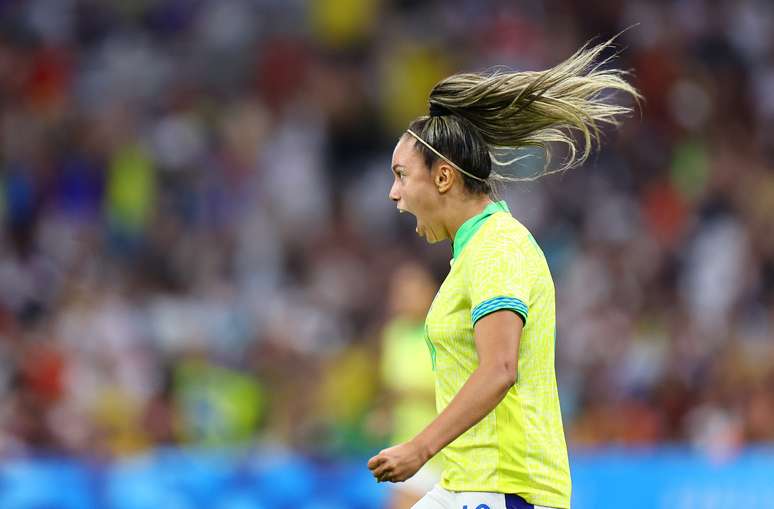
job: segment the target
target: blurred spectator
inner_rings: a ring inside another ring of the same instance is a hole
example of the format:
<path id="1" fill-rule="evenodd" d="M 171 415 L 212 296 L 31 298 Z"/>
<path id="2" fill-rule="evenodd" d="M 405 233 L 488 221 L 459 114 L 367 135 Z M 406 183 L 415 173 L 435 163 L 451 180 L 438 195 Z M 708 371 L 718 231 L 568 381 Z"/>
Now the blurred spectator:
<path id="1" fill-rule="evenodd" d="M 431 358 L 426 341 L 424 320 L 439 285 L 422 265 L 412 261 L 399 264 L 392 273 L 387 304 L 391 313 L 382 335 L 381 364 L 381 380 L 386 394 L 385 409 L 388 416 L 385 420 L 390 423 L 389 444 L 395 445 L 412 439 L 430 423 L 436 415 L 435 388 Z M 440 481 L 441 457 L 435 457 L 409 480 L 394 485 L 389 507 L 396 509 L 409 509 Z"/>
<path id="2" fill-rule="evenodd" d="M 546 68 L 593 36 L 607 37 L 639 22 L 621 36 L 620 63 L 647 97 L 642 109 L 586 168 L 504 190 L 509 205 L 544 247 L 558 286 L 558 376 L 570 444 L 652 444 L 682 440 L 722 457 L 749 443 L 774 440 L 774 174 L 774 93 L 774 7 L 767 0 L 594 3 L 594 9 L 564 0 L 528 3 L 341 0 L 314 2 L 160 0 L 140 3 L 38 0 L 0 4 L 0 321 L 0 455 L 46 450 L 99 455 L 124 455 L 165 443 L 225 444 L 268 439 L 313 452 L 361 451 L 379 443 L 367 417 L 378 404 L 376 361 L 392 269 L 410 255 L 441 278 L 448 269 L 449 251 L 421 245 L 388 203 L 389 154 L 407 119 L 425 113 L 428 86 L 447 73 L 505 65 L 521 69 Z M 414 338 L 415 329 L 392 316 L 386 337 Z"/>

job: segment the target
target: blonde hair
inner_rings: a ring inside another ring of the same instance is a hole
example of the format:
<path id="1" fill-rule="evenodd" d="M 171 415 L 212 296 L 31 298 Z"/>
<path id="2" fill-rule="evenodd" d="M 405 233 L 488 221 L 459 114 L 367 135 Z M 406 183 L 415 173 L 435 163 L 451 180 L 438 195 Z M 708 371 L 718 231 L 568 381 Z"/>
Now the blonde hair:
<path id="1" fill-rule="evenodd" d="M 600 54 L 612 45 L 614 38 L 595 46 L 585 45 L 568 59 L 552 68 L 542 71 L 509 72 L 498 70 L 486 73 L 465 73 L 449 76 L 435 85 L 430 94 L 430 115 L 417 118 L 409 127 L 425 141 L 459 166 L 481 178 L 489 180 L 528 181 L 550 174 L 567 170 L 583 163 L 600 140 L 602 125 L 618 125 L 622 116 L 632 112 L 632 106 L 613 103 L 609 100 L 613 94 L 622 93 L 639 102 L 641 97 L 637 90 L 624 80 L 627 71 L 605 68 L 616 55 L 598 61 Z M 493 170 L 492 165 L 505 166 L 525 156 L 503 160 L 504 156 L 521 147 L 538 147 L 546 153 L 545 165 L 538 175 L 527 177 L 506 176 Z M 565 145 L 569 155 L 558 168 L 549 169 L 553 144 Z M 490 192 L 490 186 L 465 177 L 468 189 Z M 424 147 L 417 144 L 430 168 L 438 157 Z"/>

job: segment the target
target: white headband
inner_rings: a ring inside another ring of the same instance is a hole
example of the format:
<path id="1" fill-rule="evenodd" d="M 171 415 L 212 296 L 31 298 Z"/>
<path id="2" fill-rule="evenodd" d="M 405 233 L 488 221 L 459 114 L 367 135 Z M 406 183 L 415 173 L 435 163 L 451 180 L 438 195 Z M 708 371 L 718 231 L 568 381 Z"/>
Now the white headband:
<path id="1" fill-rule="evenodd" d="M 457 165 L 449 159 L 443 155 L 418 135 L 410 129 L 407 129 L 407 132 L 413 136 L 417 140 L 434 153 L 439 157 L 448 163 L 457 170 L 467 176 L 474 179 L 482 182 L 486 182 L 486 179 L 473 175 L 464 170 Z"/>

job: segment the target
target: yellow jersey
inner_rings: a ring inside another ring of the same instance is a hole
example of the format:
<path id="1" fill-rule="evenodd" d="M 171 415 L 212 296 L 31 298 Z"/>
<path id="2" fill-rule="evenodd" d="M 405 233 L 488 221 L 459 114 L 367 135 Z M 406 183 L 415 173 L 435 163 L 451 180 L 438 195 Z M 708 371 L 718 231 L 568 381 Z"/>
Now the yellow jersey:
<path id="1" fill-rule="evenodd" d="M 455 235 L 451 268 L 440 288 L 428 313 L 425 326 L 427 344 L 430 350 L 435 378 L 437 412 L 445 408 L 478 366 L 478 359 L 474 338 L 474 323 L 491 312 L 507 309 L 517 313 L 525 323 L 518 348 L 517 382 L 493 411 L 442 450 L 444 469 L 441 486 L 449 491 L 484 491 L 519 495 L 532 504 L 569 509 L 571 486 L 568 458 L 561 416 L 555 371 L 555 290 L 549 268 L 542 251 L 526 227 L 512 217 L 505 201 L 491 204 L 480 214 L 465 222 Z"/>

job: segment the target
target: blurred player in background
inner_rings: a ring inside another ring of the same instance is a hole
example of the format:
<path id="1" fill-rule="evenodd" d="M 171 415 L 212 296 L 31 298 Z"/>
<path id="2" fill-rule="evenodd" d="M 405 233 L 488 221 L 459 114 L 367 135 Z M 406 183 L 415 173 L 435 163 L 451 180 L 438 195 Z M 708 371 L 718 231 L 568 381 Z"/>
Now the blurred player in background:
<path id="1" fill-rule="evenodd" d="M 382 451 L 367 462 L 377 481 L 400 482 L 412 477 L 428 460 L 443 450 L 444 468 L 441 482 L 414 506 L 419 509 L 462 508 L 494 509 L 543 507 L 564 508 L 570 507 L 571 482 L 555 374 L 555 287 L 545 257 L 529 231 L 511 215 L 504 201 L 493 201 L 492 181 L 504 179 L 492 168 L 515 149 L 532 146 L 547 149 L 550 143 L 564 144 L 568 150 L 564 163 L 549 171 L 549 156 L 542 175 L 568 169 L 583 163 L 600 137 L 602 124 L 615 125 L 631 108 L 606 102 L 607 93 L 619 92 L 638 98 L 638 94 L 623 78 L 624 72 L 606 67 L 607 59 L 599 63 L 599 55 L 610 46 L 609 42 L 583 49 L 556 67 L 540 72 L 505 72 L 453 75 L 439 82 L 430 93 L 430 114 L 413 120 L 394 150 L 392 162 L 394 181 L 389 195 L 401 212 L 410 212 L 417 218 L 417 233 L 431 243 L 449 239 L 452 243 L 451 269 L 436 296 L 426 318 L 426 333 L 436 380 L 436 403 L 439 415 L 414 438 Z"/>
<path id="2" fill-rule="evenodd" d="M 424 320 L 435 293 L 436 282 L 428 271 L 417 262 L 409 262 L 396 269 L 391 279 L 389 299 L 391 318 L 384 329 L 382 337 L 381 370 L 383 385 L 387 390 L 391 417 L 391 439 L 393 443 L 400 443 L 411 439 L 436 417 L 433 374 L 425 336 Z M 414 476 L 402 483 L 395 484 L 388 508 L 393 509 L 409 509 L 440 480 L 440 456 L 436 456 L 423 466 Z"/>

